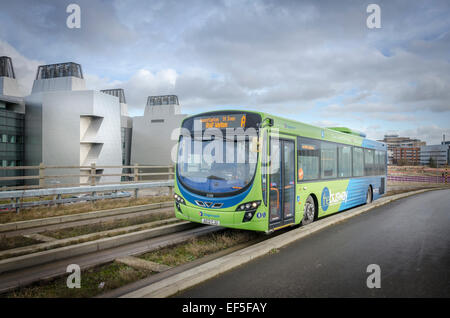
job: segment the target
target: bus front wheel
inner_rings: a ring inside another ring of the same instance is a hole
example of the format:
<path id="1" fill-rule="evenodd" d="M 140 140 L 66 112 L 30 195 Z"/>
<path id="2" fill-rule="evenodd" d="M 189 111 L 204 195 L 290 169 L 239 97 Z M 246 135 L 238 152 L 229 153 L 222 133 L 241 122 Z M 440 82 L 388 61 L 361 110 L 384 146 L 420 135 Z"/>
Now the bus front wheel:
<path id="1" fill-rule="evenodd" d="M 306 225 L 311 223 L 314 221 L 316 209 L 314 201 L 312 197 L 310 195 L 305 202 L 303 218 L 301 223 L 303 224 L 301 225 Z"/>

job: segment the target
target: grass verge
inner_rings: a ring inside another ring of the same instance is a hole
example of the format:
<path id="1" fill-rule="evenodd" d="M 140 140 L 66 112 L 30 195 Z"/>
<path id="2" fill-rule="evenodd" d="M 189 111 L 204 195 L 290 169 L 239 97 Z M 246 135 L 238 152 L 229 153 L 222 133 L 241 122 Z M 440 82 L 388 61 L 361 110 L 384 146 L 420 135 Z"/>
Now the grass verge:
<path id="1" fill-rule="evenodd" d="M 136 199 L 132 198 L 116 199 L 108 199 L 91 202 L 83 202 L 50 207 L 46 206 L 42 206 L 38 207 L 21 209 L 19 213 L 13 211 L 3 212 L 0 213 L 0 223 L 5 223 L 52 217 L 56 216 L 90 212 L 95 211 L 140 205 L 163 202 L 172 200 L 172 196 L 164 195 L 162 196 L 158 196 L 144 197 Z"/>
<path id="2" fill-rule="evenodd" d="M 15 237 L 7 237 L 9 238 L 1 237 L 0 240 L 0 251 L 27 246 L 28 246 L 39 243 L 41 242 L 30 238 L 29 238 L 21 236 L 17 236 Z"/>
<path id="3" fill-rule="evenodd" d="M 391 190 L 387 191 L 386 195 L 384 196 L 390 196 L 398 194 L 410 192 L 425 189 L 432 189 L 436 187 L 423 186 L 421 187 L 419 186 L 417 187 L 407 189 L 395 190 Z"/>
<path id="4" fill-rule="evenodd" d="M 82 271 L 81 276 L 81 288 L 73 288 L 71 289 L 67 287 L 67 276 L 58 278 L 51 281 L 45 281 L 26 287 L 15 290 L 0 296 L 4 298 L 83 298 L 92 297 L 103 292 L 109 291 L 124 285 L 143 278 L 144 278 L 152 273 L 141 270 L 136 270 L 126 265 L 115 263 L 110 263 L 100 266 Z M 101 289 L 100 284 L 104 284 Z"/>
<path id="5" fill-rule="evenodd" d="M 228 230 L 218 233 L 214 233 L 201 237 L 188 240 L 187 242 L 148 253 L 144 254 L 140 257 L 147 260 L 173 267 L 181 265 L 195 260 L 207 255 L 209 255 L 233 246 L 254 240 L 262 235 L 261 233 L 241 230 Z"/>
<path id="6" fill-rule="evenodd" d="M 81 288 L 77 289 L 69 289 L 66 284 L 67 277 L 69 275 L 48 281 L 39 282 L 29 286 L 19 288 L 4 294 L 0 295 L 3 298 L 83 298 L 92 297 L 147 277 L 155 273 L 147 271 L 135 269 L 123 264 L 114 263 L 110 263 L 90 269 L 81 271 Z M 220 251 L 255 239 L 263 234 L 246 231 L 234 230 L 229 229 L 219 233 L 213 233 L 176 245 L 142 255 L 141 258 L 171 266 L 177 266 Z M 99 288 L 100 283 L 104 283 L 103 288 Z"/>
<path id="7" fill-rule="evenodd" d="M 175 216 L 173 211 L 168 211 L 166 212 L 156 213 L 152 213 L 148 215 L 138 217 L 106 222 L 99 223 L 74 227 L 51 231 L 47 231 L 41 234 L 51 237 L 58 239 L 63 239 L 73 237 L 104 231 L 135 225 L 137 225 L 170 218 Z"/>
<path id="8" fill-rule="evenodd" d="M 183 221 L 171 218 L 166 221 L 154 221 L 130 227 L 126 227 L 114 229 L 112 232 L 108 231 L 102 232 L 96 232 L 79 236 L 72 237 L 51 242 L 38 242 L 33 244 L 42 243 L 42 245 L 36 245 L 31 249 L 24 250 L 22 249 L 18 251 L 17 250 L 9 249 L 1 251 L 0 260 L 23 255 L 40 252 L 73 245 L 97 240 L 105 238 L 109 238 L 125 234 L 146 230 L 163 226 L 172 225 Z"/>

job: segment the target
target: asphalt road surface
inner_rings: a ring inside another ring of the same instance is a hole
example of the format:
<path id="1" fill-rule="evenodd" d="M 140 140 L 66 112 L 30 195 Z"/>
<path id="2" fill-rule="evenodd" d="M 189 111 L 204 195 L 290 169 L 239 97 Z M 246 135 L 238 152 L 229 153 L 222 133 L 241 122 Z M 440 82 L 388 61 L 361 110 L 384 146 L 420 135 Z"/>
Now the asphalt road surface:
<path id="1" fill-rule="evenodd" d="M 339 224 L 325 229 L 293 243 L 281 249 L 276 253 L 264 256 L 178 294 L 177 297 L 372 297 L 450 297 L 450 190 L 433 191 L 402 199 L 370 211 Z M 367 288 L 367 280 L 374 283 L 374 271 L 366 272 L 369 264 L 380 265 L 380 288 Z"/>

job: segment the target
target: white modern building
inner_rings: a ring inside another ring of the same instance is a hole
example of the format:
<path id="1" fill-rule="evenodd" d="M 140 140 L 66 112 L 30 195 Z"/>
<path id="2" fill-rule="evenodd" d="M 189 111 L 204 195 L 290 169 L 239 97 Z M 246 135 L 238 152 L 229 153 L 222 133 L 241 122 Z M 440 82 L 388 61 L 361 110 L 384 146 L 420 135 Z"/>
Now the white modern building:
<path id="1" fill-rule="evenodd" d="M 187 116 L 181 113 L 181 108 L 177 95 L 166 95 L 164 96 L 149 96 L 147 102 L 143 116 L 133 117 L 132 143 L 131 152 L 131 164 L 165 166 L 173 164 L 171 156 L 172 149 L 176 146 L 178 138 L 174 133 L 180 128 L 182 120 Z"/>
<path id="2" fill-rule="evenodd" d="M 57 64 L 39 66 L 31 94 L 25 98 L 25 165 L 37 165 L 41 164 L 56 166 L 85 166 L 81 170 L 77 168 L 48 170 L 45 174 L 52 175 L 70 174 L 74 176 L 65 179 L 57 178 L 46 180 L 51 185 L 89 182 L 88 177 L 82 177 L 91 173 L 91 165 L 102 166 L 122 166 L 121 131 L 121 107 L 119 98 L 93 90 L 87 90 L 80 65 L 70 62 Z M 101 176 L 105 174 L 121 174 L 121 168 L 96 168 L 97 182 L 120 182 L 120 176 Z"/>
<path id="3" fill-rule="evenodd" d="M 120 177 L 120 173 L 130 173 L 131 169 L 123 170 L 119 167 L 132 165 L 165 166 L 172 164 L 172 151 L 176 145 L 178 137 L 177 133 L 186 115 L 181 114 L 181 108 L 177 95 L 152 96 L 148 97 L 143 116 L 129 117 L 124 90 L 119 88 L 96 91 L 87 89 L 81 66 L 71 62 L 39 66 L 33 86 L 31 94 L 25 97 L 21 93 L 14 72 L 11 59 L 7 57 L 0 57 L 0 163 L 4 166 L 37 166 L 41 164 L 65 168 L 46 168 L 45 174 L 50 177 L 45 180 L 47 186 L 69 185 L 83 183 L 92 183 L 90 176 L 94 170 L 96 183 L 115 183 L 128 180 Z M 26 175 L 36 176 L 36 170 L 22 170 Z M 29 179 L 25 184 L 37 184 L 37 179 Z M 20 185 L 9 181 L 1 185 Z M 11 176 L 8 170 L 1 176 Z M 105 176 L 112 173 L 116 176 Z"/>
<path id="4" fill-rule="evenodd" d="M 23 94 L 16 79 L 11 58 L 3 55 L 0 59 L 0 167 L 7 167 L 21 166 L 24 162 L 24 117 L 25 107 L 23 99 Z M 0 177 L 16 177 L 21 175 L 21 170 L 0 170 Z M 1 180 L 0 186 L 18 186 L 22 185 L 22 180 Z"/>
<path id="5" fill-rule="evenodd" d="M 128 107 L 126 101 L 124 90 L 121 88 L 114 89 L 109 89 L 101 90 L 102 93 L 108 94 L 119 98 L 121 113 L 121 137 L 122 159 L 122 165 L 126 166 L 130 165 L 131 151 L 131 143 L 133 122 L 132 117 L 129 116 L 128 111 Z"/>

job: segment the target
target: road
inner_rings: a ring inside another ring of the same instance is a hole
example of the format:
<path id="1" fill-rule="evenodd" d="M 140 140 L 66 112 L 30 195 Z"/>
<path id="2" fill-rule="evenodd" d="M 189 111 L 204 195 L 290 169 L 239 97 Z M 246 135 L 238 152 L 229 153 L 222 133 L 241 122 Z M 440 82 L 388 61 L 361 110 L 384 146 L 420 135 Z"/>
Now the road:
<path id="1" fill-rule="evenodd" d="M 424 193 L 393 202 L 311 235 L 281 249 L 276 253 L 269 254 L 178 294 L 177 297 L 450 297 L 450 190 L 438 190 Z M 377 264 L 380 268 L 380 288 L 367 288 L 368 277 L 374 273 L 366 271 L 369 264 Z"/>

